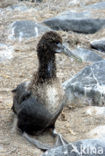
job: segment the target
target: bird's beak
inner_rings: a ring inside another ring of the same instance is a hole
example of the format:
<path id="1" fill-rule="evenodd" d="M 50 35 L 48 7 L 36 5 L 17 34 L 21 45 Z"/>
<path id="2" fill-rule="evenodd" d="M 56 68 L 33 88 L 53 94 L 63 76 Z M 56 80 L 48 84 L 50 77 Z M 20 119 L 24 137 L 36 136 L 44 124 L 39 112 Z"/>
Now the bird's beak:
<path id="1" fill-rule="evenodd" d="M 57 44 L 56 54 L 57 53 L 61 53 L 61 52 L 70 57 L 76 57 L 68 47 L 67 47 L 63 44 L 59 44 L 61 43 Z"/>
<path id="2" fill-rule="evenodd" d="M 57 45 L 56 53 L 59 53 L 64 52 L 65 48 L 63 44 L 59 43 Z"/>

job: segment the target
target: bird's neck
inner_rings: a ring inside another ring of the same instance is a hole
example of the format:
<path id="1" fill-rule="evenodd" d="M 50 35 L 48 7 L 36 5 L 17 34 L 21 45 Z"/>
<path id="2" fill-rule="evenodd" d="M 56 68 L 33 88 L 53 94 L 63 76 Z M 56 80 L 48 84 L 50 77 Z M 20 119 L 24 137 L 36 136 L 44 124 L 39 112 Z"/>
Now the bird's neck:
<path id="1" fill-rule="evenodd" d="M 42 81 L 43 82 L 56 78 L 56 69 L 55 58 L 51 59 L 49 60 L 51 61 L 46 61 L 46 60 L 43 62 L 39 62 L 38 76 L 38 80 L 39 82 Z"/>

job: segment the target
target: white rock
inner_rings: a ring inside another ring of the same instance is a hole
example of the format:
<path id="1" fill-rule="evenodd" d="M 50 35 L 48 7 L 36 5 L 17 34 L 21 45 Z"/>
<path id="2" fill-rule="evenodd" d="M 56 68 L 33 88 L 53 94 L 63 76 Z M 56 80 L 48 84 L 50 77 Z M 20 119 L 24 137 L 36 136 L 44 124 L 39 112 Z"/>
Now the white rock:
<path id="1" fill-rule="evenodd" d="M 14 51 L 12 46 L 10 46 L 0 43 L 0 63 L 4 61 L 9 60 L 13 58 L 13 53 Z"/>
<path id="2" fill-rule="evenodd" d="M 93 106 L 95 107 L 91 107 L 86 110 L 86 114 L 90 115 L 103 116 L 105 117 L 105 107 L 97 107 Z"/>
<path id="3" fill-rule="evenodd" d="M 90 133 L 86 134 L 92 138 L 101 138 L 105 137 L 105 125 L 101 125 L 103 126 L 98 126 L 89 132 Z"/>

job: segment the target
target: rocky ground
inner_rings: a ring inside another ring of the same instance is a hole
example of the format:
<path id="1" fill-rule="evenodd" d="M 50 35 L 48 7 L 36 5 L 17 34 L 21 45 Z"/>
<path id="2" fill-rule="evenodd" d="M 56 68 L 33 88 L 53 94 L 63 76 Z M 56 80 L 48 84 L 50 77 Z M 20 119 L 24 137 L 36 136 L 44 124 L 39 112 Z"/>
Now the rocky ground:
<path id="1" fill-rule="evenodd" d="M 10 0 L 0 1 L 0 65 L 0 127 L 0 156 L 19 156 L 32 156 L 30 155 L 41 156 L 42 152 L 29 143 L 17 132 L 12 133 L 12 129 L 13 115 L 11 110 L 12 102 L 12 97 L 11 90 L 15 87 L 20 83 L 27 80 L 31 79 L 33 72 L 37 71 L 38 63 L 36 53 L 36 46 L 42 34 L 46 31 L 50 29 L 46 26 L 42 24 L 45 20 L 58 15 L 65 11 L 76 11 L 79 13 L 83 11 L 90 14 L 89 18 L 93 17 L 96 18 L 104 19 L 105 15 L 105 3 L 103 4 L 101 0 L 92 0 L 91 2 L 88 0 L 80 1 L 72 0 L 59 0 L 55 1 L 49 0 L 44 0 L 40 3 L 36 2 L 32 3 L 27 1 L 19 2 L 15 0 L 14 1 Z M 69 102 L 56 122 L 56 127 L 57 131 L 61 133 L 65 138 L 69 142 L 78 140 L 82 139 L 95 138 L 101 136 L 105 136 L 105 107 L 86 106 L 82 107 L 78 106 L 72 106 Z M 56 59 L 57 65 L 57 75 L 62 83 L 71 78 L 78 72 L 82 69 L 88 65 L 92 64 L 91 60 L 82 59 L 81 55 L 78 57 L 71 57 L 71 58 L 64 54 L 60 55 L 57 55 Z M 78 47 L 86 48 L 92 51 L 90 42 L 105 37 L 105 30 L 103 25 L 97 32 L 90 34 L 79 33 L 71 31 L 66 31 L 58 30 L 58 32 L 62 37 L 65 44 L 72 50 L 76 49 Z M 95 50 L 93 51 L 104 60 L 105 54 L 99 51 Z M 26 22 L 26 25 L 14 22 L 19 21 L 24 21 L 29 20 L 29 26 Z M 38 23 L 40 26 L 33 24 L 32 21 Z M 35 33 L 32 33 L 34 29 Z"/>

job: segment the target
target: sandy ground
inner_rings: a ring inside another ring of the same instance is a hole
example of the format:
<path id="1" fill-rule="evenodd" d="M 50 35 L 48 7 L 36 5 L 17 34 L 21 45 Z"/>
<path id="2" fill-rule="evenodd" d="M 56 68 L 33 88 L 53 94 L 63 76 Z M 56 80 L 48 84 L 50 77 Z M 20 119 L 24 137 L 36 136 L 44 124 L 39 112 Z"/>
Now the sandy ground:
<path id="1" fill-rule="evenodd" d="M 0 85 L 0 111 L 1 109 L 0 118 L 1 122 L 0 123 L 0 156 L 11 155 L 15 156 L 15 155 L 30 156 L 34 154 L 36 155 L 34 156 L 39 156 L 42 152 L 29 143 L 17 132 L 12 133 L 11 130 L 12 130 L 13 116 L 11 109 L 12 103 L 12 97 L 11 90 L 21 82 L 25 80 L 30 80 L 32 76 L 32 73 L 37 70 L 38 63 L 36 53 L 37 52 L 33 51 L 19 52 L 19 51 L 14 53 L 14 58 L 10 61 L 3 64 L 1 64 L 1 71 L 0 78 L 1 76 Z M 99 117 L 101 116 L 95 117 L 94 115 L 92 116 L 86 114 L 86 109 L 88 108 L 71 108 L 70 106 L 66 106 L 56 123 L 56 127 L 57 131 L 61 133 L 65 138 L 68 142 L 86 138 L 90 138 L 85 134 L 88 132 L 92 129 L 99 125 L 103 125 L 105 122 L 105 118 Z M 82 69 L 86 64 L 83 63 L 78 61 L 73 60 L 73 58 L 71 59 L 64 55 L 57 55 L 57 74 L 61 82 L 63 82 L 74 75 L 76 73 Z M 46 143 L 47 141 L 44 140 Z"/>
<path id="2" fill-rule="evenodd" d="M 13 14 L 9 11 L 7 11 L 6 14 L 1 16 L 0 21 L 0 42 L 10 45 L 14 47 L 13 59 L 0 64 L 0 156 L 34 156 L 32 155 L 39 156 L 43 153 L 41 151 L 26 141 L 18 132 L 18 131 L 13 133 L 12 131 L 13 118 L 13 114 L 11 110 L 12 102 L 12 97 L 11 90 L 15 87 L 20 83 L 27 80 L 31 79 L 33 72 L 37 71 L 38 63 L 36 52 L 36 46 L 38 41 L 40 37 L 36 39 L 32 39 L 23 41 L 21 43 L 17 41 L 10 41 L 8 38 L 7 28 L 10 23 L 18 19 L 34 19 L 34 12 L 26 12 L 21 14 L 16 12 Z M 80 107 L 74 108 L 69 106 L 65 107 L 62 113 L 58 119 L 56 123 L 56 127 L 57 131 L 63 135 L 67 141 L 75 141 L 81 139 L 90 138 L 88 132 L 100 125 L 105 125 L 105 116 L 98 115 L 90 114 L 85 113 L 89 107 Z M 61 55 L 57 55 L 56 59 L 57 65 L 57 75 L 62 83 L 63 82 L 70 78 L 86 66 L 87 64 L 73 58 L 69 58 L 63 54 Z M 61 32 L 60 33 L 64 41 L 69 41 L 72 48 L 77 46 L 78 44 L 85 47 L 89 47 L 89 41 L 96 38 L 96 36 L 99 37 L 105 33 L 102 29 L 101 31 L 93 35 L 88 35 L 86 36 L 81 34 L 71 33 Z M 65 11 L 64 7 L 63 2 L 57 7 L 53 7 L 54 5 L 49 8 L 47 3 L 41 4 L 36 6 L 37 9 L 41 8 L 35 17 L 38 21 L 42 21 L 42 20 L 55 15 L 61 11 Z M 47 10 L 49 14 L 45 14 L 45 10 Z M 49 1 L 50 5 L 52 4 L 52 1 Z M 26 3 L 29 4 L 31 7 L 31 3 Z M 99 54 L 102 55 L 104 58 L 104 54 Z M 53 3 L 59 3 L 55 1 Z M 48 140 L 43 140 L 46 141 Z"/>

